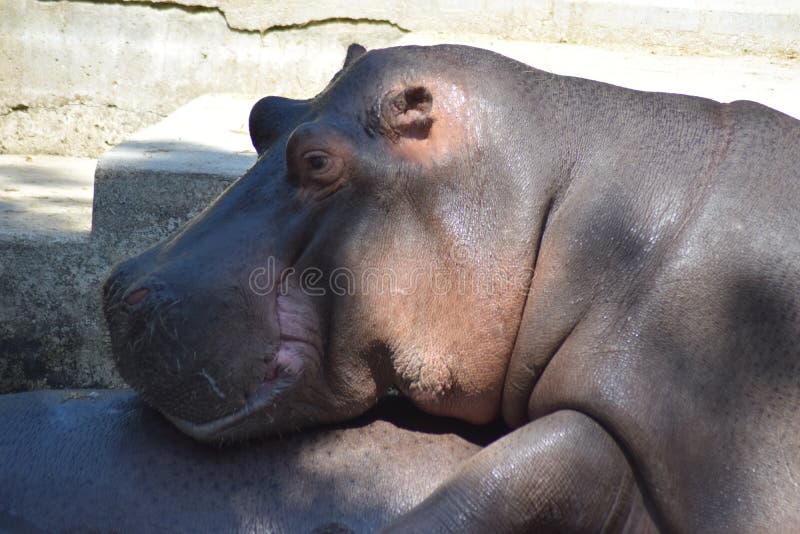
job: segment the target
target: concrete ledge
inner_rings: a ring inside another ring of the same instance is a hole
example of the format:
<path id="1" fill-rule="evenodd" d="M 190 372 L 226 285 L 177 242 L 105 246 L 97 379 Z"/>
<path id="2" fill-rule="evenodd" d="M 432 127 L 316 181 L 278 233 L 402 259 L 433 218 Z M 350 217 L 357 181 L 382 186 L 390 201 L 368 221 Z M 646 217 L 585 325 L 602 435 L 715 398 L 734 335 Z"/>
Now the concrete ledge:
<path id="1" fill-rule="evenodd" d="M 50 241 L 87 241 L 90 229 L 94 171 L 96 160 L 88 158 L 74 158 L 51 156 L 0 155 L 0 243 L 19 240 L 46 238 Z"/>
<path id="2" fill-rule="evenodd" d="M 94 296 L 99 278 L 107 265 L 90 247 L 90 226 L 95 159 L 43 156 L 0 156 L 0 392 L 49 386 L 65 386 L 78 382 L 86 384 L 115 384 L 110 362 L 104 359 L 105 354 Z"/>
<path id="3" fill-rule="evenodd" d="M 123 248 L 133 251 L 159 240 L 196 214 L 255 162 L 255 153 L 251 145 L 247 124 L 249 112 L 256 98 L 239 95 L 216 94 L 200 97 L 179 109 L 162 122 L 141 131 L 102 156 L 97 164 L 92 228 L 95 238 L 127 243 Z"/>
<path id="4" fill-rule="evenodd" d="M 78 383 L 90 387 L 123 385 L 112 367 L 100 317 L 98 284 L 108 267 L 108 261 L 87 243 L 57 243 L 40 240 L 23 242 L 0 242 L 0 258 L 13 258 L 0 269 L 0 393 L 50 387 L 68 387 Z"/>

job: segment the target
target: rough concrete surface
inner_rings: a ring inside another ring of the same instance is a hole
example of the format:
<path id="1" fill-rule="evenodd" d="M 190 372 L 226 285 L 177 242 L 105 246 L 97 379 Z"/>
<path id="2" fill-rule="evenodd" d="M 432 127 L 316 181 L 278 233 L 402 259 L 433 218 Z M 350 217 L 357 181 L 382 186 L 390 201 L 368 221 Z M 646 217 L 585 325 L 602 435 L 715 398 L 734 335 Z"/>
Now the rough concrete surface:
<path id="1" fill-rule="evenodd" d="M 113 370 L 100 317 L 98 302 L 98 285 L 109 265 L 108 259 L 88 242 L 54 242 L 47 239 L 27 240 L 0 241 L 0 386 L 0 393 L 49 387 L 64 387 L 79 384 L 89 387 L 123 385 Z"/>
<path id="2" fill-rule="evenodd" d="M 52 241 L 88 241 L 91 224 L 92 201 L 96 160 L 88 158 L 74 158 L 38 155 L 34 156 L 0 155 L 0 241 L 46 238 Z"/>
<path id="3" fill-rule="evenodd" d="M 205 93 L 230 91 L 251 94 L 279 93 L 291 96 L 305 94 L 309 88 L 322 87 L 338 68 L 347 46 L 355 39 L 370 47 L 388 46 L 404 33 L 390 24 L 334 20 L 304 28 L 275 29 L 266 34 L 230 28 L 219 11 L 167 5 L 151 6 L 146 3 L 3 0 L 0 6 L 0 153 L 39 153 L 96 157 L 140 128 L 159 121 L 182 104 Z"/>
<path id="4" fill-rule="evenodd" d="M 800 7 L 795 0 L 764 0 L 757 2 L 745 0 L 528 0 L 524 2 L 481 0 L 409 0 L 402 2 L 379 2 L 362 0 L 146 0 L 156 5 L 177 4 L 215 9 L 223 15 L 230 28 L 266 32 L 279 28 L 300 27 L 333 19 L 368 20 L 389 24 L 411 32 L 489 35 L 505 39 L 547 41 L 566 41 L 580 44 L 629 46 L 633 41 L 638 46 L 676 48 L 691 52 L 740 52 L 744 49 L 761 53 L 797 53 L 800 46 Z"/>
<path id="5" fill-rule="evenodd" d="M 98 281 L 108 263 L 92 249 L 90 237 L 91 212 L 95 159 L 47 156 L 0 156 L 0 392 L 14 390 L 74 384 L 120 384 L 115 379 L 103 345 L 95 296 Z"/>
<path id="6" fill-rule="evenodd" d="M 27 92 L 13 94 L 0 95 L 0 153 L 31 153 L 95 157 L 122 141 L 131 133 L 164 117 L 159 111 L 144 109 L 123 109 L 110 100 L 97 99 L 95 95 L 70 93 L 68 97 L 54 93 L 35 96 Z"/>

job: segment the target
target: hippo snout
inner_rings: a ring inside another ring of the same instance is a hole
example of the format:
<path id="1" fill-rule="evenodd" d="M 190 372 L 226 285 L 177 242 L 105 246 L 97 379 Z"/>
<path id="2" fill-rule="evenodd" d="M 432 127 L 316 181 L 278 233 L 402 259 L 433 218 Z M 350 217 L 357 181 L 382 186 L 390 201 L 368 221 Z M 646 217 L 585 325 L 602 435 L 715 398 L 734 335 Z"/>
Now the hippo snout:
<path id="1" fill-rule="evenodd" d="M 187 275 L 186 266 L 179 261 L 157 264 L 146 254 L 121 264 L 110 273 L 103 286 L 103 307 L 110 333 L 113 355 L 119 374 L 151 404 L 169 416 L 193 423 L 203 423 L 223 417 L 240 409 L 262 384 L 267 373 L 276 373 L 271 365 L 278 336 L 270 333 L 269 326 L 259 326 L 262 339 L 254 340 L 252 334 L 244 330 L 253 330 L 253 318 L 246 314 L 242 287 L 236 284 L 221 288 L 202 277 Z M 265 310 L 265 317 L 274 310 Z"/>
<path id="2" fill-rule="evenodd" d="M 158 307 L 166 303 L 175 305 L 177 298 L 165 282 L 152 278 L 133 278 L 123 264 L 114 269 L 107 277 L 103 285 L 103 300 L 106 311 L 123 311 L 131 313 L 139 309 Z"/>

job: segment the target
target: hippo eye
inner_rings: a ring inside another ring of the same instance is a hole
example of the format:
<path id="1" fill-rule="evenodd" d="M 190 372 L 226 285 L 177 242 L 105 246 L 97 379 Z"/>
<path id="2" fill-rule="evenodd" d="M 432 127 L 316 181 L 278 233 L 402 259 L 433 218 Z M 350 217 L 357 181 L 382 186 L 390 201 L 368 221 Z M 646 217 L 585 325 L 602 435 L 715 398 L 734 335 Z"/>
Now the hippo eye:
<path id="1" fill-rule="evenodd" d="M 331 163 L 329 156 L 321 151 L 311 151 L 302 156 L 308 170 L 319 172 L 324 172 Z"/>
<path id="2" fill-rule="evenodd" d="M 298 190 L 302 195 L 312 197 L 319 200 L 333 194 L 347 184 L 351 143 L 341 132 L 330 126 L 313 123 L 306 123 L 297 127 L 287 139 L 285 151 L 286 156 L 286 179 L 299 188 Z"/>
<path id="3" fill-rule="evenodd" d="M 320 150 L 312 150 L 302 154 L 302 163 L 304 170 L 303 174 L 307 180 L 311 180 L 319 185 L 328 186 L 339 182 L 342 177 L 344 166 L 344 162 L 340 156 Z"/>

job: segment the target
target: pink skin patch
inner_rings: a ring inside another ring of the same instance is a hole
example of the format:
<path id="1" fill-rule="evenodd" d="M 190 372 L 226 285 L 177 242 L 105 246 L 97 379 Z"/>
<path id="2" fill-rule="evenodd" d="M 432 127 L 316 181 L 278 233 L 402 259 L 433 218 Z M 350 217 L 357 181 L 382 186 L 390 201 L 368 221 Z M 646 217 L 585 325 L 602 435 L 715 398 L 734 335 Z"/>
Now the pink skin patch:
<path id="1" fill-rule="evenodd" d="M 146 288 L 140 288 L 134 292 L 129 295 L 125 301 L 127 304 L 132 306 L 137 304 L 145 298 L 150 291 Z"/>
<path id="2" fill-rule="evenodd" d="M 267 362 L 267 368 L 265 373 L 264 382 L 268 384 L 273 382 L 281 376 L 298 376 L 311 357 L 318 359 L 321 352 L 321 338 L 317 317 L 310 305 L 304 300 L 294 298 L 290 295 L 278 294 L 276 298 L 276 315 L 280 336 L 280 345 L 273 358 Z"/>

